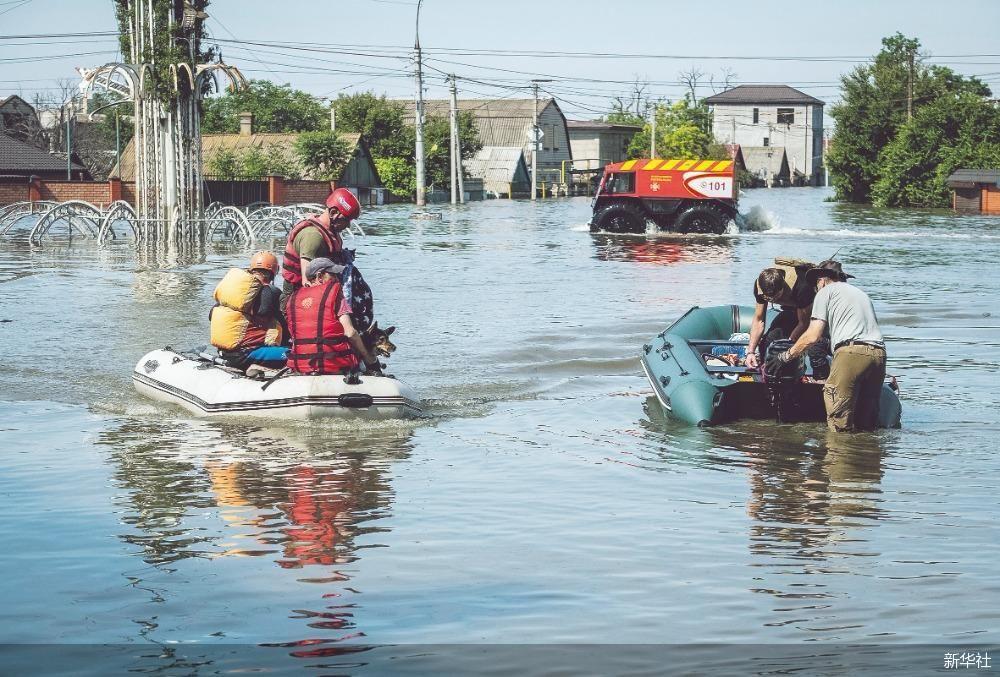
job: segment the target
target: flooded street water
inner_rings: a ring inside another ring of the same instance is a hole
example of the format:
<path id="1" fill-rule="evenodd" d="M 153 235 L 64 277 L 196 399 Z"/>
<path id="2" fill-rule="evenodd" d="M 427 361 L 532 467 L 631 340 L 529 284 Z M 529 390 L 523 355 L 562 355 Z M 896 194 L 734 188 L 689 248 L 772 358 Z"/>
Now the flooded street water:
<path id="1" fill-rule="evenodd" d="M 155 347 L 205 344 L 213 286 L 246 253 L 218 250 L 173 261 L 146 260 L 131 249 L 0 246 L 0 543 L 0 643 L 106 645 L 94 673 L 185 668 L 204 672 L 257 669 L 350 672 L 374 666 L 399 672 L 422 645 L 729 644 L 759 645 L 936 644 L 973 651 L 998 644 L 998 439 L 1000 432 L 1000 312 L 996 278 L 1000 219 L 947 212 L 882 210 L 824 202 L 826 189 L 749 190 L 740 205 L 768 214 L 771 229 L 720 238 L 590 235 L 587 199 L 438 206 L 441 220 L 412 219 L 409 204 L 371 210 L 362 217 L 368 236 L 348 242 L 375 293 L 379 324 L 398 326 L 389 371 L 415 387 L 427 404 L 428 418 L 409 422 L 301 425 L 203 421 L 135 395 L 129 375 L 138 358 Z M 899 376 L 904 408 L 902 430 L 831 438 L 820 423 L 777 427 L 763 421 L 697 430 L 662 420 L 636 358 L 643 344 L 691 306 L 751 301 L 752 280 L 776 255 L 822 260 L 837 254 L 874 301 L 888 344 L 889 372 Z M 490 665 L 499 674 L 532 671 L 530 653 L 509 652 Z M 351 647 L 396 646 L 355 653 Z"/>

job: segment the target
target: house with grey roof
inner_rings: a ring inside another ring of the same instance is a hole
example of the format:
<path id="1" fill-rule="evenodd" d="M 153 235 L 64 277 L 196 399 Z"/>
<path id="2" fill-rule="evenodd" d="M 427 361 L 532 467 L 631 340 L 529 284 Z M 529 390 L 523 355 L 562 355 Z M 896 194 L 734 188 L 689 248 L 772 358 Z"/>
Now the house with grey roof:
<path id="1" fill-rule="evenodd" d="M 485 146 L 473 157 L 464 161 L 464 167 L 469 176 L 482 179 L 484 192 L 490 197 L 528 197 L 530 193 L 530 175 L 521 146 Z"/>
<path id="2" fill-rule="evenodd" d="M 746 155 L 747 148 L 781 146 L 786 156 L 793 183 L 800 185 L 822 185 L 824 179 L 823 166 L 823 120 L 824 102 L 787 85 L 740 85 L 705 99 L 705 103 L 713 110 L 713 133 L 717 143 L 741 145 L 749 168 L 750 160 Z"/>
<path id="3" fill-rule="evenodd" d="M 90 180 L 90 175 L 74 155 L 68 171 L 66 153 L 49 153 L 0 131 L 0 176 L 8 181 L 22 178 L 26 180 L 32 177 L 54 180 Z"/>
<path id="4" fill-rule="evenodd" d="M 459 110 L 473 114 L 480 139 L 484 146 L 517 147 L 522 149 L 526 163 L 530 167 L 534 144 L 531 138 L 531 129 L 536 122 L 543 136 L 538 145 L 537 163 L 539 174 L 538 181 L 559 181 L 563 168 L 570 169 L 569 164 L 573 158 L 570 143 L 567 121 L 555 99 L 538 99 L 536 119 L 534 99 L 470 99 L 457 101 Z M 424 105 L 424 116 L 448 117 L 450 109 L 450 100 L 425 100 Z M 406 111 L 406 121 L 412 125 L 415 118 L 413 101 L 401 101 Z"/>
<path id="5" fill-rule="evenodd" d="M 746 170 L 755 178 L 752 185 L 746 187 L 781 187 L 790 185 L 791 181 L 790 168 L 785 147 L 779 146 L 742 146 L 740 150 Z"/>

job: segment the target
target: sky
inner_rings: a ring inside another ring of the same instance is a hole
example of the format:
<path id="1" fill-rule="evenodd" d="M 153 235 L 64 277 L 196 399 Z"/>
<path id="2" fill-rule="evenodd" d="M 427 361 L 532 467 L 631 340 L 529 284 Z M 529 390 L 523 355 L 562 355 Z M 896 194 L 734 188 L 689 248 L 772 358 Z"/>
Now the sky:
<path id="1" fill-rule="evenodd" d="M 542 92 L 555 96 L 569 119 L 594 119 L 607 111 L 613 97 L 628 94 L 635 80 L 648 82 L 650 95 L 668 101 L 684 96 L 678 73 L 695 69 L 704 73 L 697 92 L 702 97 L 718 91 L 727 71 L 733 84 L 786 83 L 832 105 L 839 97 L 838 78 L 879 51 L 881 39 L 898 31 L 919 39 L 930 61 L 982 79 L 1000 93 L 1000 0 L 953 0 L 949 3 L 920 0 L 843 0 L 833 3 L 716 0 L 712 2 L 575 0 L 571 2 L 423 0 L 420 16 L 420 42 L 424 50 L 426 97 L 447 97 L 446 73 L 457 74 L 460 98 L 529 98 L 532 78 L 552 80 L 538 85 Z M 238 66 L 247 77 L 274 80 L 325 97 L 368 89 L 395 99 L 414 96 L 412 55 L 417 2 L 409 0 L 211 0 L 206 28 L 227 63 Z M 13 93 L 31 101 L 35 94 L 55 94 L 60 80 L 79 80 L 74 69 L 118 60 L 116 40 L 110 36 L 15 38 L 9 36 L 116 31 L 112 0 L 0 0 L 0 97 Z"/>

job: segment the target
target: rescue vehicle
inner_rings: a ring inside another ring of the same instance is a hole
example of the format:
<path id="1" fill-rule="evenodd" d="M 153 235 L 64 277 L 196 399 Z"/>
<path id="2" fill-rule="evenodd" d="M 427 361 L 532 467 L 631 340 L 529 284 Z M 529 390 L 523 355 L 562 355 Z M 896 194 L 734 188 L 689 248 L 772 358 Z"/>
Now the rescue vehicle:
<path id="1" fill-rule="evenodd" d="M 607 165 L 593 201 L 593 215 L 590 225 L 591 231 L 645 233 L 647 221 L 655 223 L 660 229 L 683 233 L 724 233 L 730 220 L 737 218 L 737 192 L 733 160 L 636 159 Z"/>

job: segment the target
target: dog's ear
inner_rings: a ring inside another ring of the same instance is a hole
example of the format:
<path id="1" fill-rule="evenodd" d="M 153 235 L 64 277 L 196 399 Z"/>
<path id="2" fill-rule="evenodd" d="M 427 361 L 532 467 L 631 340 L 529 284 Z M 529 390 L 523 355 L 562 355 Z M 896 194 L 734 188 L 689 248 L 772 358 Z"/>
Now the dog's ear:
<path id="1" fill-rule="evenodd" d="M 368 330 L 369 333 L 373 334 L 377 333 L 379 329 L 377 320 L 374 320 Z"/>
<path id="2" fill-rule="evenodd" d="M 386 337 L 392 334 L 395 330 L 395 326 L 391 326 L 385 330 Z"/>

